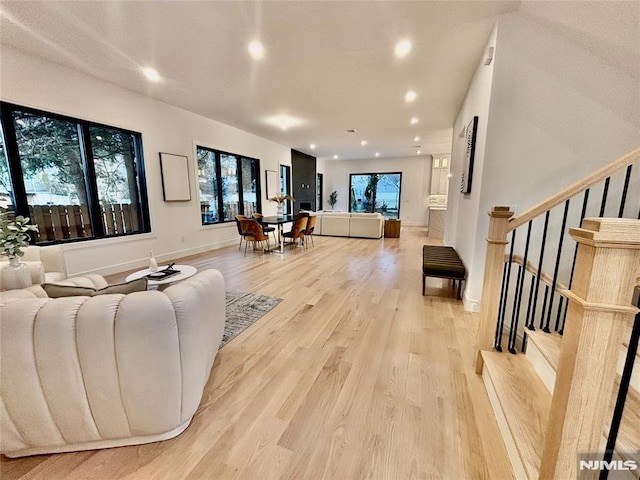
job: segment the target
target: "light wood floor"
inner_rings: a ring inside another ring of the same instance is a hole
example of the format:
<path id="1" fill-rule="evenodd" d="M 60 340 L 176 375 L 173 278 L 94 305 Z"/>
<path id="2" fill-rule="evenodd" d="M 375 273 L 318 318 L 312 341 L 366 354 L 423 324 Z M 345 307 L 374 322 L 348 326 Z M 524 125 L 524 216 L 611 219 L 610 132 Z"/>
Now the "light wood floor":
<path id="1" fill-rule="evenodd" d="M 224 274 L 227 289 L 257 293 L 284 298 L 280 305 L 219 351 L 201 404 L 190 427 L 176 439 L 147 445 L 10 460 L 2 457 L 1 479 L 206 479 L 279 480 L 434 479 L 513 479 L 506 455 L 481 379 L 473 373 L 474 340 L 478 317 L 465 312 L 445 280 L 429 279 L 426 297 L 421 296 L 421 246 L 429 241 L 424 228 L 404 227 L 400 239 L 377 240 L 315 237 L 315 247 L 287 252 L 285 256 L 249 254 L 245 257 L 235 246 L 179 260 L 201 268 L 217 268 Z M 109 280 L 121 280 L 126 272 Z"/>

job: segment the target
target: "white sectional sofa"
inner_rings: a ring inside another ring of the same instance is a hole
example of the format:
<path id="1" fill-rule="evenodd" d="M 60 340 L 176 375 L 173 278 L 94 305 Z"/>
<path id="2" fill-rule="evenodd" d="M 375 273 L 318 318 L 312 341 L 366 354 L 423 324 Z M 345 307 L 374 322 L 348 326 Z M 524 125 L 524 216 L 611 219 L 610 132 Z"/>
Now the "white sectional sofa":
<path id="1" fill-rule="evenodd" d="M 314 213 L 317 216 L 315 233 L 319 235 L 337 236 L 367 238 L 382 238 L 384 227 L 384 217 L 379 213 L 362 213 L 328 212 L 324 211 Z"/>
<path id="2" fill-rule="evenodd" d="M 22 290 L 0 292 L 0 371 L 0 452 L 10 457 L 93 449 L 146 443 L 175 437 L 187 428 L 199 404 L 223 335 L 225 319 L 225 289 L 223 277 L 217 270 L 207 270 L 162 291 L 139 291 L 134 293 L 48 298 L 43 287 L 35 286 Z"/>

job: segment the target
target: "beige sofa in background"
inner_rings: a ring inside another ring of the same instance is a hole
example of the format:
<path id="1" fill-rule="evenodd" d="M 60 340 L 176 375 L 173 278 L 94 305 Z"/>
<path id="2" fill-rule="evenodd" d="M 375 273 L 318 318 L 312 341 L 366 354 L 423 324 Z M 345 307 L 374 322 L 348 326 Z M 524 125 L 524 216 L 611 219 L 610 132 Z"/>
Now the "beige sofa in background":
<path id="1" fill-rule="evenodd" d="M 67 270 L 63 248 L 57 245 L 43 247 L 35 246 L 30 246 L 24 249 L 24 255 L 19 260 L 27 265 L 31 275 L 32 284 L 39 284 L 47 282 L 56 282 L 67 278 Z M 0 257 L 0 269 L 4 268 L 8 263 L 7 257 Z M 0 291 L 5 289 L 2 284 L 2 277 L 0 274 Z"/>
<path id="2" fill-rule="evenodd" d="M 142 291 L 134 293 L 48 298 L 40 286 L 0 292 L 0 409 L 0 452 L 10 457 L 94 449 L 153 442 L 175 437 L 187 428 L 199 404 L 223 335 L 225 319 L 225 287 L 222 275 L 216 270 L 205 270 L 162 291 Z"/>
<path id="3" fill-rule="evenodd" d="M 316 217 L 317 216 L 315 233 L 319 235 L 337 236 L 367 238 L 381 238 L 384 230 L 384 217 L 379 213 L 357 213 L 335 212 L 323 212 L 315 212 Z"/>

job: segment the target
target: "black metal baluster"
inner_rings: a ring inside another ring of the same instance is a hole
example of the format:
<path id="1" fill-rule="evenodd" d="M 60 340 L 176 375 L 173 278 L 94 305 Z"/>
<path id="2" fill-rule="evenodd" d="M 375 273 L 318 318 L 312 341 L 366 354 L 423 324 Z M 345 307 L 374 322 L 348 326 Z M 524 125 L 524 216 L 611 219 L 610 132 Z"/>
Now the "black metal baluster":
<path id="1" fill-rule="evenodd" d="M 621 377 L 620 384 L 607 441 L 604 460 L 608 462 L 612 460 L 618 434 L 624 411 L 625 404 L 629 390 L 634 366 L 640 340 L 640 312 L 635 318 L 628 347 L 626 359 Z M 633 304 L 640 308 L 640 287 L 636 287 L 634 294 Z M 600 480 L 606 480 L 609 476 L 600 474 Z"/>
<path id="2" fill-rule="evenodd" d="M 625 178 L 621 201 L 618 214 L 618 218 L 622 218 L 624 214 L 624 209 L 629 186 L 632 168 L 633 165 L 629 165 L 627 168 Z"/>
<path id="3" fill-rule="evenodd" d="M 544 331 L 548 333 L 550 332 L 549 326 L 550 324 L 556 290 L 561 255 L 565 236 L 565 232 L 570 201 L 571 200 L 566 200 L 565 205 L 560 233 L 557 255 L 555 265 L 553 278 L 551 286 L 551 293 L 549 303 L 549 307 Z M 556 332 L 557 330 L 557 323 L 556 325 Z"/>
<path id="4" fill-rule="evenodd" d="M 525 322 L 529 330 L 535 330 L 534 318 L 531 315 L 532 309 L 532 305 L 534 301 L 533 292 L 534 294 L 534 289 L 536 282 L 536 277 L 532 274 L 531 278 L 531 282 L 529 295 L 529 299 L 528 303 L 526 320 Z"/>
<path id="5" fill-rule="evenodd" d="M 518 319 L 517 310 L 518 299 L 521 295 L 521 278 L 523 274 L 523 267 L 520 265 L 518 265 L 518 272 L 516 282 L 516 289 L 514 297 L 512 313 L 511 318 L 511 325 L 509 334 L 508 345 L 508 349 L 511 354 L 516 354 L 515 344 L 517 336 Z"/>
<path id="6" fill-rule="evenodd" d="M 550 211 L 547 211 L 545 215 L 545 219 L 542 238 L 540 254 L 538 265 L 538 269 L 535 274 L 536 278 L 536 282 L 534 296 L 533 305 L 531 315 L 531 323 L 533 324 L 535 321 L 535 317 L 537 305 L 541 275 L 542 267 L 543 263 L 547 232 L 549 220 Z"/>
<path id="7" fill-rule="evenodd" d="M 501 297 L 501 304 L 499 310 L 499 322 L 501 326 L 499 334 L 499 338 L 496 338 L 497 344 L 500 348 L 498 351 L 502 351 L 502 336 L 504 328 L 504 322 L 506 314 L 509 286 L 514 252 L 516 231 L 514 230 L 512 233 L 510 252 L 507 265 L 505 263 L 506 275 L 506 282 L 504 272 L 503 275 L 503 294 Z M 510 339 L 512 325 L 510 328 L 510 333 L 509 337 Z"/>
<path id="8" fill-rule="evenodd" d="M 502 313 L 503 305 L 503 300 L 506 295 L 506 281 L 507 263 L 505 262 L 503 266 L 503 270 L 501 290 L 501 294 L 499 304 L 499 309 L 497 321 L 496 330 L 494 338 L 494 347 L 497 351 L 502 352 L 502 347 L 501 345 L 504 326 L 504 322 L 503 324 L 504 317 Z"/>
<path id="9" fill-rule="evenodd" d="M 531 232 L 531 222 L 529 222 L 522 265 L 518 271 L 518 275 L 515 299 L 514 300 L 514 306 L 512 316 L 512 325 L 516 325 L 513 329 L 513 336 L 509 338 L 510 342 L 509 349 L 510 353 L 515 354 L 516 352 L 515 345 L 516 347 L 517 331 L 519 322 L 521 305 L 524 286 L 524 280 L 526 271 L 526 267 L 528 259 L 528 254 Z M 524 349 L 524 337 L 523 339 L 523 351 Z"/>
<path id="10" fill-rule="evenodd" d="M 546 333 L 550 333 L 549 330 L 544 328 L 544 317 L 545 317 L 548 298 L 549 290 L 549 285 L 545 283 L 545 293 L 544 293 L 542 309 L 539 328 L 546 332 Z"/>
<path id="11" fill-rule="evenodd" d="M 600 211 L 599 213 L 599 217 L 603 217 L 604 215 L 606 204 L 608 193 L 609 186 L 610 182 L 610 177 L 607 177 L 605 181 L 601 203 Z"/>
<path id="12" fill-rule="evenodd" d="M 557 312 L 555 324 L 554 329 L 555 332 L 562 334 L 561 331 L 561 324 L 562 314 L 564 306 L 564 302 L 565 298 L 561 295 L 560 295 Z"/>
<path id="13" fill-rule="evenodd" d="M 587 209 L 590 190 L 588 187 L 584 192 L 583 201 L 579 223 L 578 227 L 581 227 L 582 222 L 585 218 Z M 575 242 L 574 254 L 573 258 L 571 271 L 569 280 L 568 289 L 571 290 L 574 276 L 576 259 L 578 250 L 578 244 L 579 243 Z M 563 334 L 564 327 L 566 320 L 567 313 L 569 302 L 567 301 L 560 327 L 557 330 L 559 334 Z"/>

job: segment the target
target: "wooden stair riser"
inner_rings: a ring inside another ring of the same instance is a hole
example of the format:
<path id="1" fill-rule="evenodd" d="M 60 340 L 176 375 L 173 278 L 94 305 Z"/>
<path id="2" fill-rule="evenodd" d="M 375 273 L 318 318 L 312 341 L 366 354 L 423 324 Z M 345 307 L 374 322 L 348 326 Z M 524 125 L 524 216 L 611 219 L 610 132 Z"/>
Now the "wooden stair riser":
<path id="1" fill-rule="evenodd" d="M 521 479 L 537 479 L 543 447 L 543 443 L 551 401 L 551 396 L 525 356 L 483 351 L 482 354 L 484 367 L 482 375 L 516 478 Z"/>
<path id="2" fill-rule="evenodd" d="M 543 381 L 552 394 L 555 382 L 556 371 L 557 365 L 550 359 L 554 358 L 553 353 L 544 350 L 547 345 L 537 342 L 537 331 L 535 335 L 528 335 L 526 355 L 536 371 Z M 640 394 L 640 356 L 637 356 L 631 378 L 630 387 Z M 628 349 L 626 344 L 622 344 L 616 370 L 617 375 L 621 376 L 626 359 Z M 543 333 L 540 335 L 555 337 L 554 341 L 560 342 L 561 336 Z"/>

